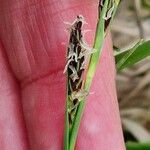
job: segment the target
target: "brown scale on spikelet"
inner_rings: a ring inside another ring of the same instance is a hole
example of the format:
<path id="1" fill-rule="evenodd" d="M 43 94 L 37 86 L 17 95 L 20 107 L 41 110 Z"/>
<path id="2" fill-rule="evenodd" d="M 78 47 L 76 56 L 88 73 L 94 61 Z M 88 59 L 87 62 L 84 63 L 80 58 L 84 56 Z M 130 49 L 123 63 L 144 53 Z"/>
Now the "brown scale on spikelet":
<path id="1" fill-rule="evenodd" d="M 67 29 L 70 33 L 70 37 L 67 55 L 67 63 L 65 67 L 64 72 L 67 72 L 68 78 L 68 107 L 69 121 L 70 125 L 72 124 L 77 108 L 81 100 L 85 98 L 86 97 L 88 93 L 87 92 L 83 90 L 83 74 L 85 70 L 87 62 L 87 58 L 90 54 L 94 52 L 94 50 L 87 45 L 84 39 L 82 31 L 82 26 L 85 22 L 83 16 L 79 15 L 76 20 L 72 23 L 66 23 L 70 25 L 71 26 Z"/>

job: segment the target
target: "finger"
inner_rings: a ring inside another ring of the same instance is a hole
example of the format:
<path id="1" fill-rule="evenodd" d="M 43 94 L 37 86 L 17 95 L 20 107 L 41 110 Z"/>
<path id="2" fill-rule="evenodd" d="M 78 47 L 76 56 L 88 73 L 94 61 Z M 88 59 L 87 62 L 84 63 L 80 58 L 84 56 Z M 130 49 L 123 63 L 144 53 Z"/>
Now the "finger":
<path id="1" fill-rule="evenodd" d="M 78 14 L 82 14 L 86 19 L 88 23 L 87 28 L 93 30 L 93 32 L 89 33 L 87 37 L 88 41 L 91 42 L 93 38 L 97 15 L 96 16 L 97 4 L 93 1 L 70 0 L 60 1 L 47 1 L 49 0 L 41 1 L 23 1 L 16 3 L 8 0 L 2 2 L 3 10 L 2 9 L 3 15 L 1 16 L 3 21 L 1 29 L 2 39 L 4 44 L 13 70 L 20 82 L 22 87 L 22 95 L 23 107 L 27 126 L 31 149 L 53 149 L 58 150 L 62 149 L 64 128 L 64 120 L 65 98 L 66 93 L 65 90 L 65 86 L 66 82 L 65 77 L 62 73 L 65 65 L 65 53 L 66 47 L 62 45 L 62 42 L 67 43 L 68 39 L 64 31 L 65 27 L 63 21 L 72 21 Z M 116 133 L 116 126 L 112 126 L 112 130 L 116 135 L 114 141 L 108 141 L 109 144 L 106 145 L 105 149 L 115 141 L 120 147 L 122 144 L 122 135 L 120 131 Z M 120 124 L 117 113 L 118 108 L 115 99 L 110 99 L 115 103 L 110 111 L 117 119 L 112 120 L 114 124 Z M 98 144 L 98 136 L 87 136 L 84 132 L 80 132 L 81 137 L 83 133 L 88 137 L 92 137 L 96 144 Z M 101 117 L 95 116 L 97 122 L 102 122 Z M 86 145 L 83 141 L 78 143 L 78 149 L 80 149 L 80 145 Z M 119 135 L 121 140 L 117 143 Z M 89 143 L 92 138 L 87 138 Z M 111 112 L 113 108 L 117 112 Z M 105 82 L 99 86 L 103 87 Z M 106 69 L 103 66 L 102 72 Z M 103 116 L 107 117 L 108 110 L 107 113 Z M 107 134 L 106 129 L 103 133 Z M 104 50 L 104 54 L 107 54 Z M 101 144 L 96 146 L 102 146 Z M 87 109 L 86 114 L 89 110 Z M 107 131 L 109 130 L 110 124 Z M 94 109 L 92 111 L 94 114 Z M 99 138 L 103 135 L 101 134 Z M 109 57 L 109 59 L 113 56 Z"/>
<path id="2" fill-rule="evenodd" d="M 20 103 L 21 103 L 20 99 L 20 95 L 18 86 L 16 83 L 16 81 L 13 76 L 7 61 L 6 56 L 4 53 L 1 43 L 0 44 L 0 149 L 5 150 L 28 150 L 28 146 L 27 141 L 25 129 L 23 117 L 22 110 Z"/>

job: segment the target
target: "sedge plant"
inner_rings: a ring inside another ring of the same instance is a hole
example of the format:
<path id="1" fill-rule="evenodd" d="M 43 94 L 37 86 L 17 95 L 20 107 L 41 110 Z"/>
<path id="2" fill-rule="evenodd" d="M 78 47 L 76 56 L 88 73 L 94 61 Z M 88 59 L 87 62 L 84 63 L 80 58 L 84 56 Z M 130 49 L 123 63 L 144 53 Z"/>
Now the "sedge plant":
<path id="1" fill-rule="evenodd" d="M 84 16 L 80 15 L 77 16 L 76 20 L 72 23 L 71 23 L 69 28 L 68 28 L 70 35 L 69 43 L 68 47 L 67 56 L 67 63 L 64 72 L 66 72 L 67 76 L 67 87 L 66 110 L 65 128 L 64 145 L 64 149 L 67 150 L 74 150 L 77 138 L 79 128 L 82 116 L 85 106 L 87 97 L 89 92 L 99 59 L 101 54 L 102 48 L 107 31 L 114 17 L 117 8 L 120 1 L 118 0 L 102 0 L 99 2 L 98 9 L 98 18 L 96 30 L 94 43 L 92 48 L 89 47 L 84 40 L 84 38 L 82 30 L 82 25 L 85 23 Z"/>

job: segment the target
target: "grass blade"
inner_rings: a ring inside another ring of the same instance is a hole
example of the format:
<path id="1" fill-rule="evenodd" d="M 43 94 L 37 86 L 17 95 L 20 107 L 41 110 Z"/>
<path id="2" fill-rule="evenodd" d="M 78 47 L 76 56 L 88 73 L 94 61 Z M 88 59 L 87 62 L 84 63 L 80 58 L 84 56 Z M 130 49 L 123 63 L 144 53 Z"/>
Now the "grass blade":
<path id="1" fill-rule="evenodd" d="M 123 69 L 131 66 L 149 56 L 150 56 L 150 41 L 146 41 L 146 42 L 141 41 L 139 42 L 132 48 L 125 51 L 119 52 L 116 54 L 115 53 L 115 58 L 117 71 L 119 71 Z"/>

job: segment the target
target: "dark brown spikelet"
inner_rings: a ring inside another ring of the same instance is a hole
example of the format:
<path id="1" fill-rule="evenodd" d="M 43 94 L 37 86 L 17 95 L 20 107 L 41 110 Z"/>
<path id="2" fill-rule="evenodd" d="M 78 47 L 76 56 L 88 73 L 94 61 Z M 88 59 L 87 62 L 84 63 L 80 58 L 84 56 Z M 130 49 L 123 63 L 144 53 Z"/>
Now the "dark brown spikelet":
<path id="1" fill-rule="evenodd" d="M 73 58 L 73 61 L 70 62 L 68 69 L 68 75 L 70 83 L 70 85 L 69 89 L 68 91 L 70 95 L 72 91 L 79 91 L 77 90 L 81 89 L 82 83 L 82 74 L 84 70 L 85 69 L 81 69 L 81 66 L 85 59 L 85 57 L 83 56 L 80 58 L 79 59 L 79 55 L 81 51 L 81 46 L 79 42 L 81 41 L 82 35 L 81 31 L 82 23 L 82 19 L 81 21 L 79 16 L 76 18 L 78 19 L 76 23 L 75 23 L 73 28 L 72 29 L 70 37 L 69 45 L 72 45 L 72 49 L 70 48 L 68 48 L 68 55 L 71 50 L 73 52 L 75 56 L 71 57 Z M 73 74 L 74 72 L 74 76 Z"/>
<path id="2" fill-rule="evenodd" d="M 67 58 L 67 64 L 65 68 L 64 72 L 67 72 L 68 78 L 68 113 L 70 125 L 71 125 L 75 116 L 76 111 L 78 106 L 81 99 L 87 95 L 87 93 L 82 89 L 83 85 L 83 74 L 85 69 L 86 61 L 86 56 L 92 52 L 92 49 L 87 46 L 83 39 L 82 30 L 82 25 L 84 24 L 84 20 L 83 16 L 77 16 L 77 19 L 72 23 L 70 28 L 68 29 L 70 33 L 69 46 L 68 45 Z"/>

